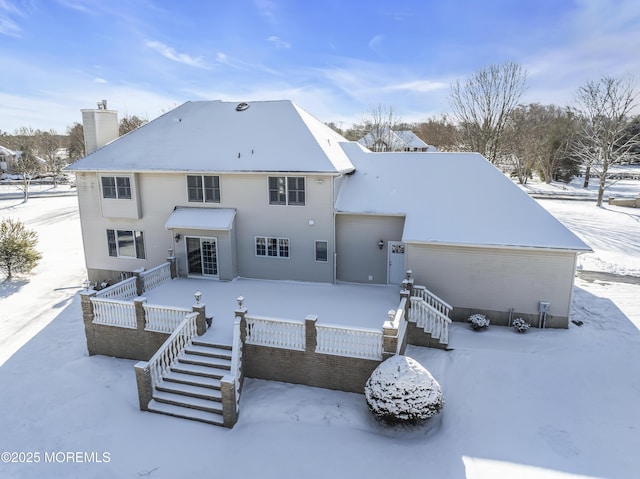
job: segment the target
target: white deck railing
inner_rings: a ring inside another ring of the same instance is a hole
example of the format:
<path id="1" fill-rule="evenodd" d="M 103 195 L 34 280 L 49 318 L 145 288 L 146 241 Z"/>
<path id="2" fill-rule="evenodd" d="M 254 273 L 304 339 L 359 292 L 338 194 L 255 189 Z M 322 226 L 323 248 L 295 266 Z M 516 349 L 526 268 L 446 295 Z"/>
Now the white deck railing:
<path id="1" fill-rule="evenodd" d="M 197 334 L 196 318 L 198 317 L 198 313 L 194 312 L 187 315 L 184 319 L 148 362 L 152 385 L 154 388 L 162 382 L 164 376 L 177 359 L 180 354 L 182 354 L 185 349 L 192 344 L 193 339 Z"/>
<path id="2" fill-rule="evenodd" d="M 130 300 L 138 296 L 137 294 L 136 277 L 132 277 L 101 290 L 97 291 L 95 297 L 100 298 L 123 300 Z"/>
<path id="3" fill-rule="evenodd" d="M 403 297 L 400 302 L 398 308 L 389 319 L 389 321 L 385 324 L 385 328 L 394 329 L 398 331 L 397 336 L 397 343 L 396 354 L 401 354 L 402 345 L 403 345 L 406 333 L 407 327 L 407 321 L 405 317 L 405 313 L 406 309 L 407 299 Z"/>
<path id="4" fill-rule="evenodd" d="M 334 355 L 353 357 L 357 358 L 381 360 L 383 347 L 383 336 L 382 331 L 363 329 L 357 329 L 346 327 L 324 325 L 316 324 L 317 338 L 316 353 Z"/>
<path id="5" fill-rule="evenodd" d="M 141 272 L 140 276 L 142 280 L 142 288 L 145 292 L 158 286 L 159 286 L 165 282 L 171 280 L 171 267 L 170 263 L 166 262 L 147 271 Z"/>
<path id="6" fill-rule="evenodd" d="M 143 306 L 146 319 L 145 330 L 159 332 L 172 333 L 192 310 L 158 305 L 152 305 L 144 303 Z"/>
<path id="7" fill-rule="evenodd" d="M 137 325 L 135 306 L 133 302 L 114 299 L 92 297 L 91 300 L 93 307 L 94 323 L 120 327 L 136 329 Z"/>
<path id="8" fill-rule="evenodd" d="M 304 351 L 306 342 L 305 335 L 305 326 L 304 322 L 293 321 L 257 316 L 246 316 L 246 343 L 256 345 Z"/>
<path id="9" fill-rule="evenodd" d="M 449 313 L 453 307 L 440 298 L 431 292 L 425 287 L 417 285 L 413 287 L 413 296 L 419 297 L 436 310 L 444 316 L 449 318 Z"/>
<path id="10" fill-rule="evenodd" d="M 240 326 L 240 320 L 236 319 L 234 323 L 232 346 L 232 352 L 230 374 L 234 379 L 235 384 L 236 410 L 238 410 L 240 398 L 240 391 L 242 367 L 242 346 Z"/>
<path id="11" fill-rule="evenodd" d="M 448 344 L 448 327 L 452 320 L 443 314 L 420 297 L 416 296 L 411 296 L 410 301 L 409 320 L 416 323 L 417 327 L 422 328 L 425 332 L 430 333 L 432 337 L 438 339 L 441 344 Z"/>

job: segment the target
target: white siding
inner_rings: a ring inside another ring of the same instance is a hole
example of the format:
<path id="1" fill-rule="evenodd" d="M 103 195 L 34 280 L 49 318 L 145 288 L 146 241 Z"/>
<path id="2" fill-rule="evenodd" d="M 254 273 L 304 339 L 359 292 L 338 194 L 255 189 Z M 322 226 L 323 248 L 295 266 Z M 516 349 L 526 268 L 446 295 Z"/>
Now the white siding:
<path id="1" fill-rule="evenodd" d="M 272 206 L 268 204 L 268 174 L 220 174 L 221 203 L 199 203 L 187 202 L 186 173 L 137 173 L 137 186 L 141 219 L 115 218 L 104 218 L 101 211 L 101 192 L 98 175 L 94 173 L 77 173 L 77 181 L 87 268 L 91 270 L 130 271 L 143 266 L 149 268 L 165 261 L 170 246 L 178 253 L 183 248 L 182 241 L 175 243 L 173 232 L 165 230 L 165 223 L 176 206 L 236 208 L 235 232 L 223 240 L 223 234 L 200 230 L 200 236 L 219 237 L 226 251 L 237 251 L 237 258 L 228 263 L 221 256 L 220 265 L 224 271 L 246 277 L 331 282 L 333 278 L 333 262 L 321 263 L 315 261 L 315 240 L 327 241 L 329 258 L 333 257 L 334 247 L 332 176 L 306 176 L 306 206 Z M 108 257 L 106 228 L 142 230 L 145 234 L 146 260 Z M 290 259 L 284 259 L 255 256 L 255 236 L 285 237 L 290 239 Z M 219 256 L 224 252 L 219 248 Z"/>
<path id="2" fill-rule="evenodd" d="M 365 283 L 385 284 L 387 280 L 388 251 L 387 251 L 388 241 L 400 241 L 404 223 L 404 216 L 390 216 L 343 214 L 337 214 L 336 219 L 336 229 L 337 279 L 341 281 Z M 382 239 L 384 243 L 383 249 L 379 250 L 378 243 Z"/>
<path id="3" fill-rule="evenodd" d="M 565 252 L 507 249 L 478 248 L 408 244 L 407 249 L 407 265 L 414 273 L 416 284 L 422 284 L 455 307 L 507 312 L 510 308 L 519 313 L 538 314 L 538 301 L 551 301 L 550 315 L 562 317 L 569 317 L 575 268 L 575 253 Z"/>

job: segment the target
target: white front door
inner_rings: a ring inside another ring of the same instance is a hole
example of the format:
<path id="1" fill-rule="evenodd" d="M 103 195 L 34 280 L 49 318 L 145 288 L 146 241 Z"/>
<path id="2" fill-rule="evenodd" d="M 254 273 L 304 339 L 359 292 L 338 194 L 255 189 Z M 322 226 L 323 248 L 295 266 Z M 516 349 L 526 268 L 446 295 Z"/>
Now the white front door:
<path id="1" fill-rule="evenodd" d="M 217 250 L 216 238 L 198 237 L 186 237 L 187 260 L 188 270 L 188 275 L 211 277 L 218 277 Z"/>
<path id="2" fill-rule="evenodd" d="M 390 241 L 388 243 L 388 284 L 401 284 L 404 278 L 405 272 L 405 246 L 404 242 Z"/>

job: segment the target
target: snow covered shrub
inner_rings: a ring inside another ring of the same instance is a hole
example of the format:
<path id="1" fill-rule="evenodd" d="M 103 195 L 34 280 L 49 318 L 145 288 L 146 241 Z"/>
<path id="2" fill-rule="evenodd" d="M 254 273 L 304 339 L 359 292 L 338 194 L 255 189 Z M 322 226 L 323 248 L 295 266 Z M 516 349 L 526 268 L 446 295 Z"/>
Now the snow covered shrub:
<path id="1" fill-rule="evenodd" d="M 530 326 L 524 319 L 520 318 L 515 318 L 512 323 L 512 325 L 518 332 L 522 333 L 526 332 L 529 328 Z"/>
<path id="2" fill-rule="evenodd" d="M 489 327 L 490 321 L 484 314 L 472 314 L 467 320 L 471 325 L 474 330 L 478 330 Z"/>
<path id="3" fill-rule="evenodd" d="M 389 423 L 412 422 L 427 419 L 439 413 L 444 405 L 444 398 L 439 384 L 427 370 L 415 360 L 407 356 L 396 355 L 386 360 L 377 367 L 368 380 L 365 387 L 365 395 L 368 406 L 375 416 Z"/>

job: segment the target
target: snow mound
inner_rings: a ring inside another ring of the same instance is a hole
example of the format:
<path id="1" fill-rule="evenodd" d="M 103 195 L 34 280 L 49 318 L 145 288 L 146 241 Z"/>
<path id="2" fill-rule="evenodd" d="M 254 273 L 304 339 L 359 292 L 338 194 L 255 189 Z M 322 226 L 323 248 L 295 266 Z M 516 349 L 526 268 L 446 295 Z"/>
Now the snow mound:
<path id="1" fill-rule="evenodd" d="M 428 370 L 412 358 L 406 356 L 396 355 L 386 360 L 377 367 L 368 380 L 365 387 L 365 395 L 368 406 L 376 416 L 388 422 L 408 422 L 427 419 L 439 413 L 444 405 L 444 398 L 439 384 L 433 377 Z"/>

